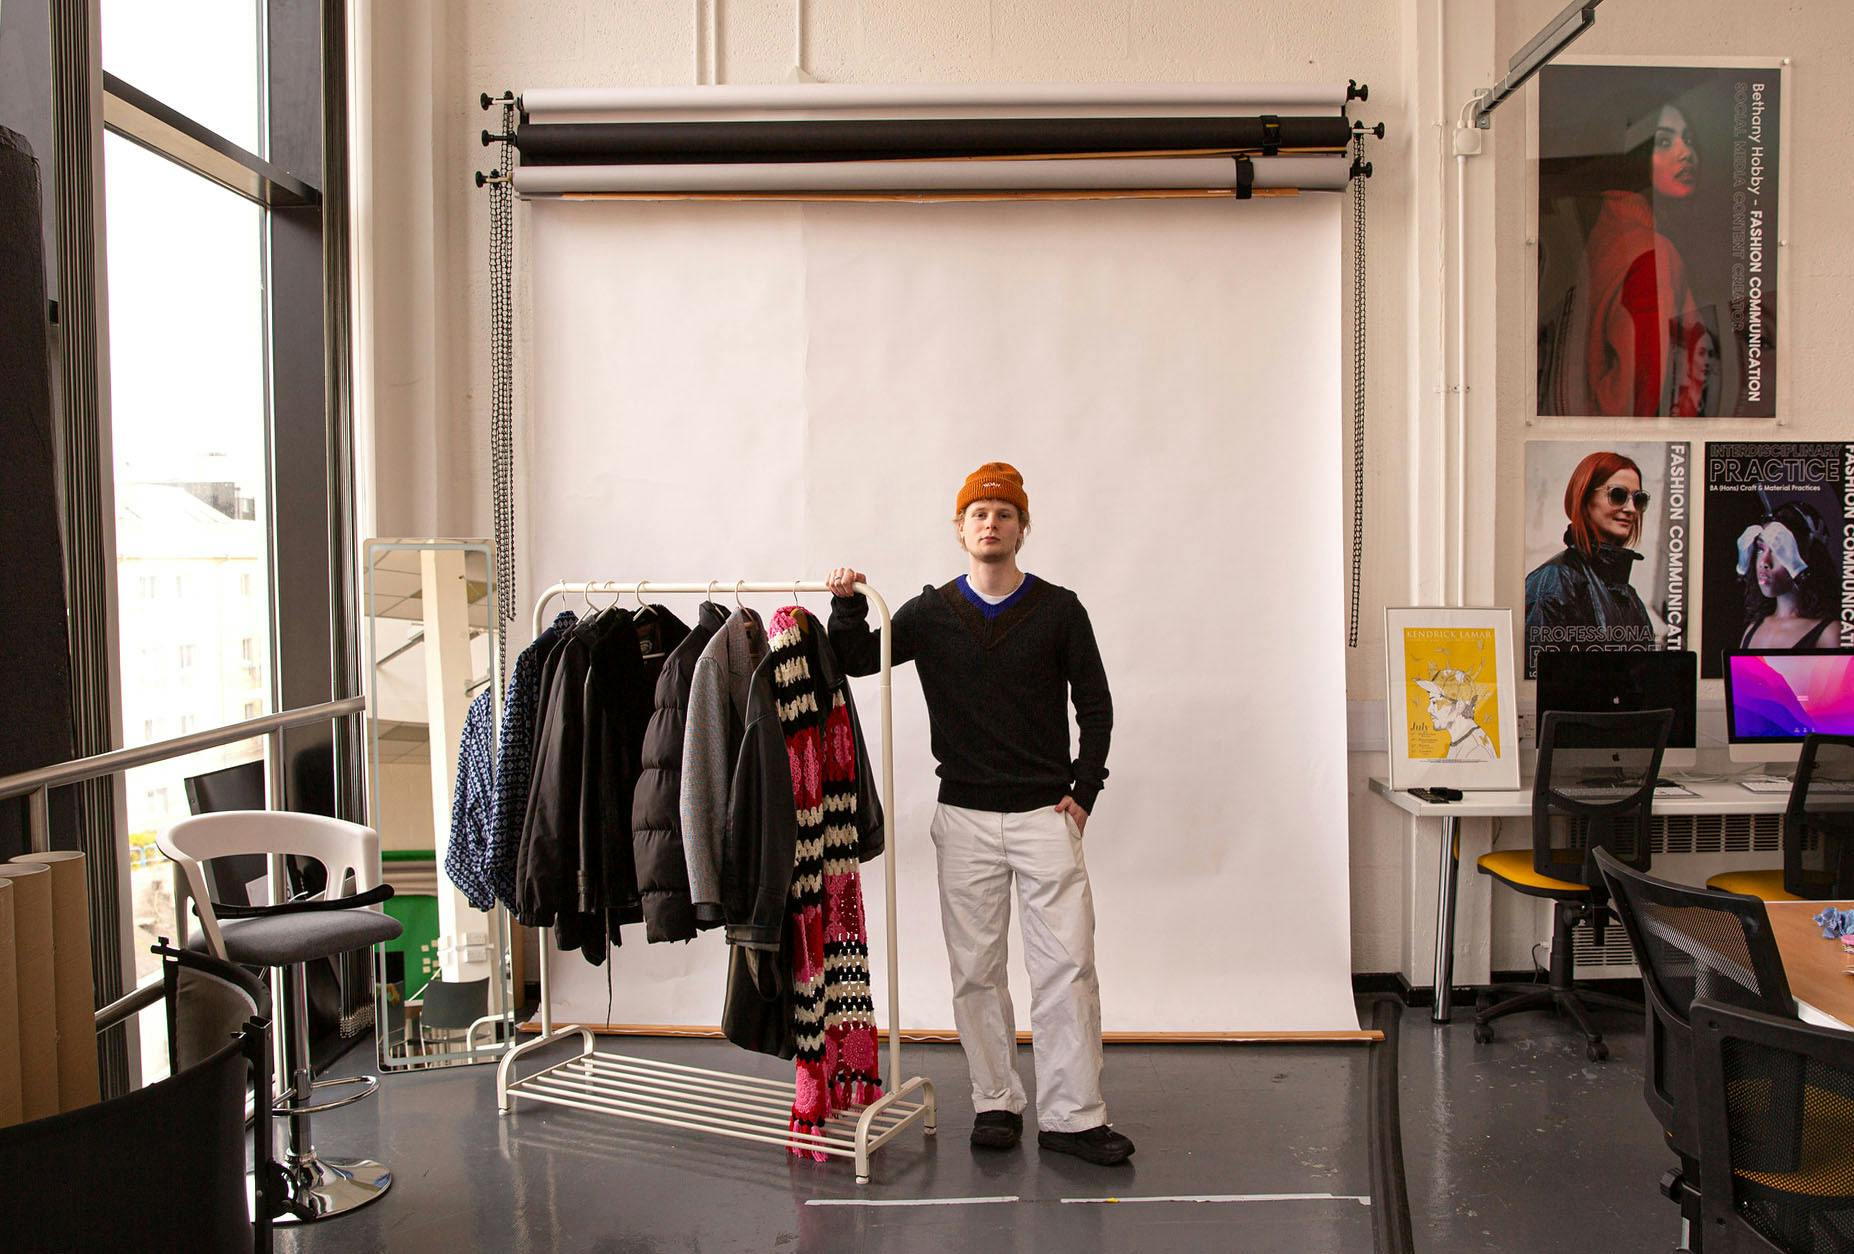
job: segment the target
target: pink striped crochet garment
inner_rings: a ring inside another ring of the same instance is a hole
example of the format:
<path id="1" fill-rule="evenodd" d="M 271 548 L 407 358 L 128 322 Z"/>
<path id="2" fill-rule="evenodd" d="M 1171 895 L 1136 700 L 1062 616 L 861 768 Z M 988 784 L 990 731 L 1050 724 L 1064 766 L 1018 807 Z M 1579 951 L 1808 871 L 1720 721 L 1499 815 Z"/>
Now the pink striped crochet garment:
<path id="1" fill-rule="evenodd" d="M 820 646 L 818 625 L 801 606 L 781 609 L 772 618 L 773 686 L 790 764 L 797 820 L 796 855 L 788 905 L 787 945 L 795 984 L 796 1083 L 790 1128 L 795 1133 L 822 1136 L 827 1120 L 842 1108 L 865 1104 L 881 1096 L 858 854 L 856 761 L 850 715 L 842 692 L 821 691 L 813 661 Z M 824 1160 L 828 1155 L 794 1145 L 791 1152 Z"/>

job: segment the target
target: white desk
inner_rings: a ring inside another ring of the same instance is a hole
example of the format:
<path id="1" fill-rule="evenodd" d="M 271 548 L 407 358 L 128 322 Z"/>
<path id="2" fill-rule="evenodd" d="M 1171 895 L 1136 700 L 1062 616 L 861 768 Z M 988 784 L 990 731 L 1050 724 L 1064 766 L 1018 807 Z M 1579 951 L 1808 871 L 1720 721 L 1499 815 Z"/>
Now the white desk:
<path id="1" fill-rule="evenodd" d="M 1393 790 L 1385 778 L 1371 777 L 1369 787 L 1398 808 L 1418 818 L 1440 818 L 1443 824 L 1438 868 L 1434 998 L 1431 1017 L 1434 1023 L 1448 1023 L 1451 1016 L 1453 957 L 1459 853 L 1458 821 L 1462 819 L 1530 818 L 1532 811 L 1531 780 L 1522 789 L 1465 792 L 1461 801 L 1443 803 L 1425 802 L 1402 790 Z M 1781 814 L 1788 805 L 1787 793 L 1753 793 L 1731 781 L 1683 782 L 1695 796 L 1655 797 L 1652 813 L 1664 816 Z"/>

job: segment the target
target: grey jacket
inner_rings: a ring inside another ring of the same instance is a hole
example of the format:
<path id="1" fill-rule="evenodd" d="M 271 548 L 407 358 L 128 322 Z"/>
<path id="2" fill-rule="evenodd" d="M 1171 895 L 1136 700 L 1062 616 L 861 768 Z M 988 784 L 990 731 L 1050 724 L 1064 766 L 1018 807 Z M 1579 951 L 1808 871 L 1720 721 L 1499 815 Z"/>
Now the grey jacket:
<path id="1" fill-rule="evenodd" d="M 685 728 L 679 813 L 690 895 L 698 928 L 712 928 L 723 923 L 720 868 L 729 819 L 734 771 L 745 734 L 748 697 L 754 673 L 769 651 L 766 633 L 757 612 L 743 608 L 734 612 L 704 649 L 693 670 Z"/>

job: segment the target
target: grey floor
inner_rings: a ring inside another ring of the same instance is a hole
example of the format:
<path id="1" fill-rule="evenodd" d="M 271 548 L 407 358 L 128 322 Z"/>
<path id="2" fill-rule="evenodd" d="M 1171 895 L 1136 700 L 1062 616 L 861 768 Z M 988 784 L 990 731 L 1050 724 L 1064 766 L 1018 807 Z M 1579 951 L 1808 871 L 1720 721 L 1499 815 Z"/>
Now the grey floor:
<path id="1" fill-rule="evenodd" d="M 1130 1165 L 1106 1170 L 1036 1150 L 1033 1134 L 1017 1152 L 975 1156 L 965 1143 L 972 1122 L 961 1056 L 954 1046 L 913 1046 L 904 1051 L 904 1069 L 934 1079 L 943 1098 L 938 1137 L 909 1132 L 877 1154 L 873 1183 L 858 1189 L 845 1162 L 798 1162 L 780 1151 L 531 1104 L 499 1118 L 490 1066 L 388 1076 L 378 1097 L 321 1118 L 315 1140 L 326 1156 L 363 1151 L 397 1170 L 392 1192 L 367 1209 L 312 1228 L 281 1232 L 277 1248 L 288 1251 L 560 1250 L 623 1254 L 742 1251 L 1117 1251 L 1370 1251 L 1372 1244 L 1366 1104 L 1367 1046 L 1126 1046 L 1109 1048 L 1106 1079 L 1111 1118 L 1141 1147 Z M 1641 1027 L 1627 1015 L 1602 1016 L 1613 1059 L 1590 1064 L 1573 1029 L 1540 1015 L 1505 1020 L 1494 1044 L 1476 1046 L 1464 1015 L 1443 1029 L 1411 1009 L 1400 1032 L 1402 1129 L 1417 1249 L 1425 1251 L 1672 1250 L 1679 1227 L 1673 1207 L 1654 1191 L 1667 1157 L 1640 1093 Z M 720 1042 L 624 1041 L 623 1048 L 682 1062 L 738 1068 L 758 1062 Z M 1018 1202 L 921 1206 L 815 1206 L 820 1199 L 882 1201 L 1016 1196 Z M 363 1048 L 335 1068 L 339 1074 L 371 1068 Z M 1019 1064 L 1033 1091 L 1029 1051 Z"/>

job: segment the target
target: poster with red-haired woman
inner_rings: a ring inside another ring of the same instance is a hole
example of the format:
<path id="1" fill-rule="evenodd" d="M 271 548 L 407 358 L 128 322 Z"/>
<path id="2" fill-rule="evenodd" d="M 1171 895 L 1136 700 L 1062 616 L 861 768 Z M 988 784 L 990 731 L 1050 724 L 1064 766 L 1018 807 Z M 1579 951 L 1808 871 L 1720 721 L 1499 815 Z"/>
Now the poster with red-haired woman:
<path id="1" fill-rule="evenodd" d="M 1690 516 L 1689 480 L 1691 447 L 1687 442 L 1643 441 L 1594 446 L 1586 441 L 1529 441 L 1526 445 L 1525 480 L 1526 519 L 1524 675 L 1535 678 L 1539 653 L 1550 650 L 1642 651 L 1687 648 Z"/>
<path id="2" fill-rule="evenodd" d="M 1721 66 L 1557 63 L 1542 70 L 1537 91 L 1537 413 L 1544 416 L 1750 418 L 1776 415 L 1783 70 L 1779 64 L 1748 60 Z"/>

